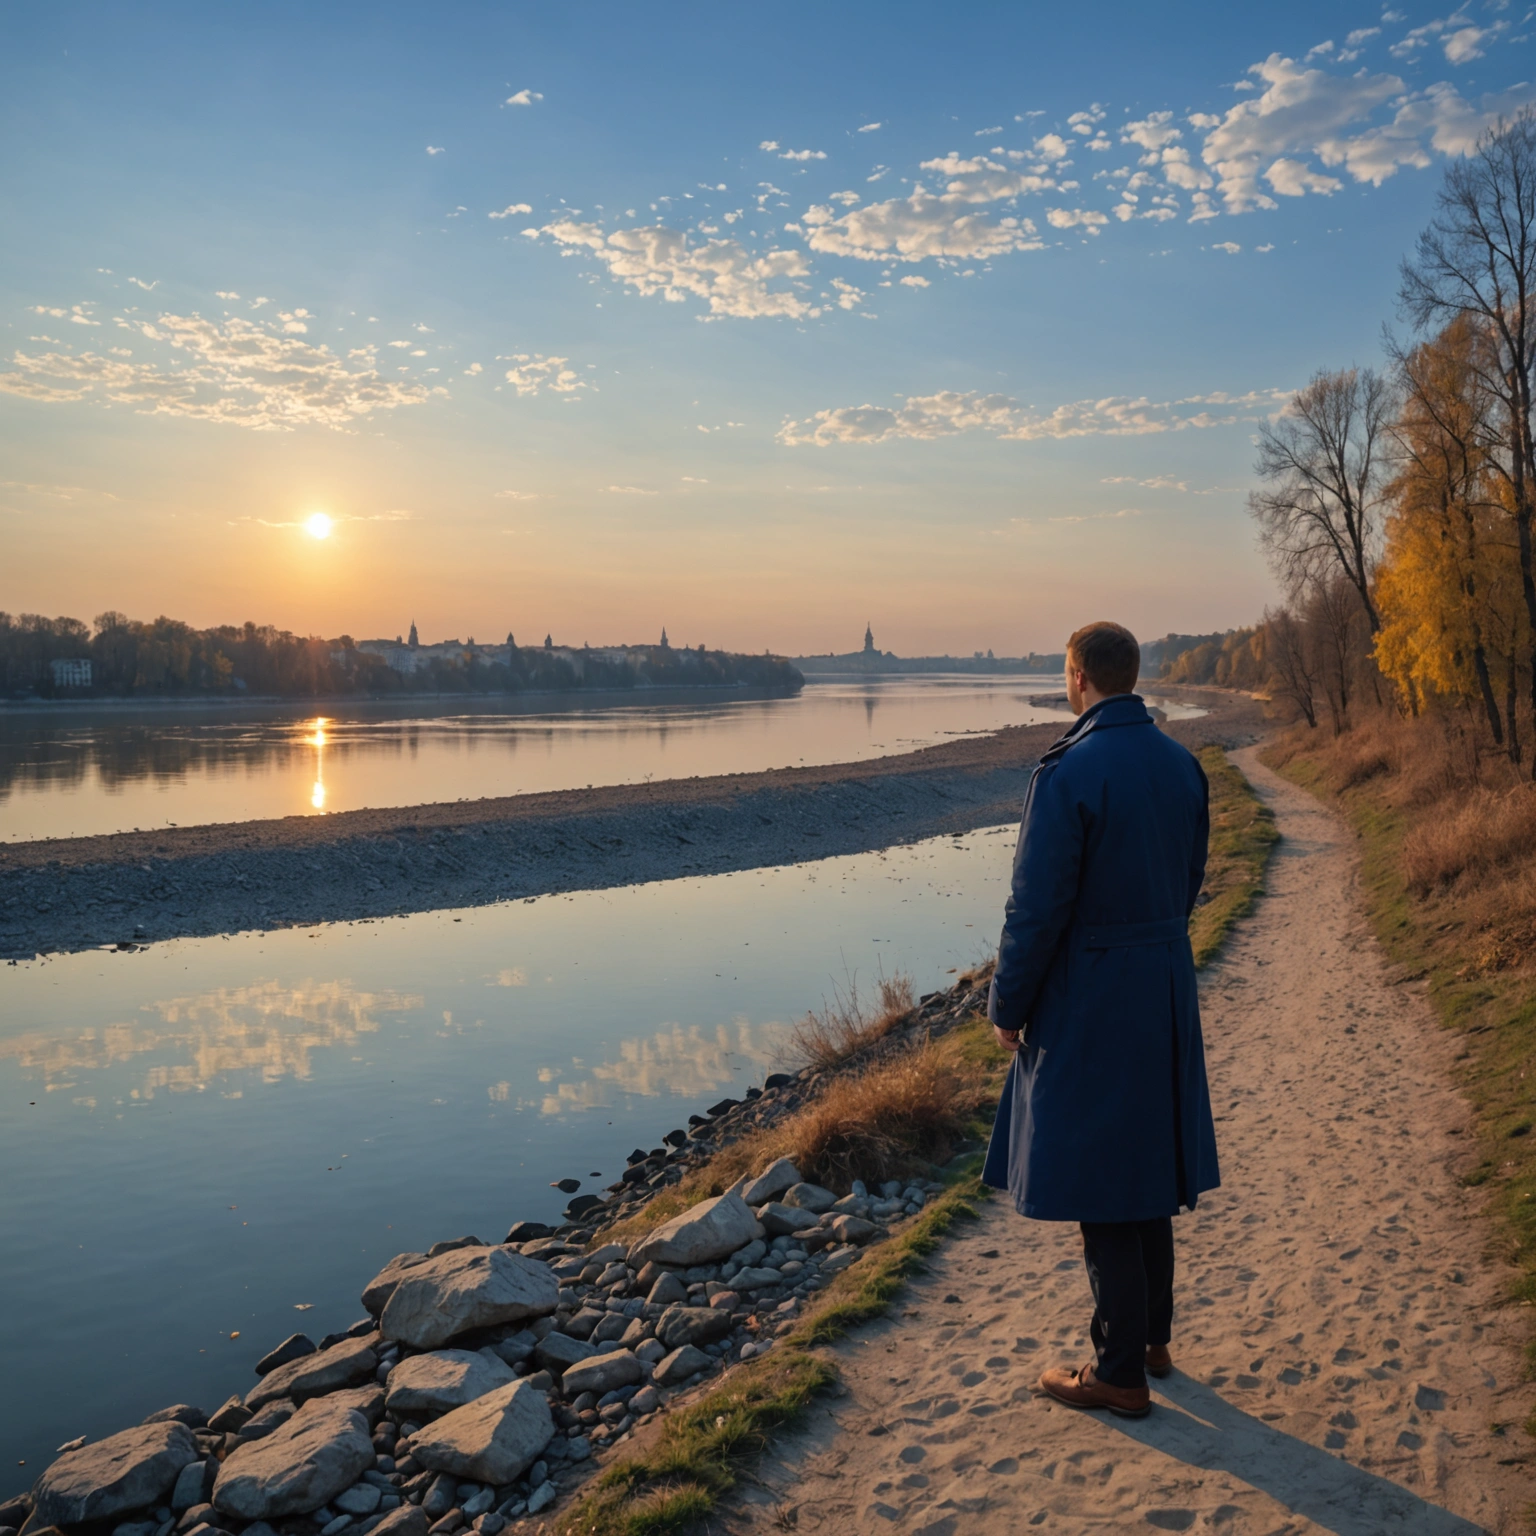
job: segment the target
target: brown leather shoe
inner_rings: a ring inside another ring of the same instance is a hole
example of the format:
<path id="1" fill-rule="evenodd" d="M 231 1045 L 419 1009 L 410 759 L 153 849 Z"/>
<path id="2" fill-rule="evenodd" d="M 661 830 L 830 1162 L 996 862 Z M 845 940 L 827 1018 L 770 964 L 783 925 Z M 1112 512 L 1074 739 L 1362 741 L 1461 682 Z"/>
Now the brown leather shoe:
<path id="1" fill-rule="evenodd" d="M 1173 1371 L 1173 1364 L 1168 1345 L 1149 1345 L 1146 1350 L 1145 1359 L 1145 1369 L 1148 1375 L 1158 1378 L 1165 1378 Z"/>
<path id="2" fill-rule="evenodd" d="M 1089 1364 L 1076 1372 L 1060 1366 L 1048 1369 L 1040 1379 L 1039 1386 L 1053 1398 L 1071 1407 L 1082 1409 L 1106 1408 L 1116 1415 L 1129 1418 L 1140 1418 L 1149 1414 L 1151 1405 L 1149 1390 L 1145 1387 L 1135 1389 L 1118 1387 L 1099 1381 Z"/>

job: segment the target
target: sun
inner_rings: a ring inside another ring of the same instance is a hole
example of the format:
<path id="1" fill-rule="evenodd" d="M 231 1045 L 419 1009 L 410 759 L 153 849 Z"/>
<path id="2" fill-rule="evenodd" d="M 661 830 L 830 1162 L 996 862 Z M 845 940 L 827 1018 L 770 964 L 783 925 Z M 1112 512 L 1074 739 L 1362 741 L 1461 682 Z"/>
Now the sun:
<path id="1" fill-rule="evenodd" d="M 331 517 L 324 513 L 316 512 L 309 517 L 303 525 L 306 531 L 311 537 L 322 540 L 330 536 L 334 525 Z"/>

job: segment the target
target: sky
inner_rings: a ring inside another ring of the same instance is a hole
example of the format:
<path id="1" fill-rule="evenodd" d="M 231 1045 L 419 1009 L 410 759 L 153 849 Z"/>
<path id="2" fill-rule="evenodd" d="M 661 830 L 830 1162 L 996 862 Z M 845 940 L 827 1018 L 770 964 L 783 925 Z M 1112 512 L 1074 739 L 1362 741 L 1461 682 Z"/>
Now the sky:
<path id="1" fill-rule="evenodd" d="M 1444 169 L 1489 123 L 1535 99 L 1531 12 L 1517 5 L 978 4 L 628 4 L 32 5 L 0 3 L 0 609 L 272 623 L 309 634 L 494 639 L 683 643 L 793 654 L 858 648 L 866 621 L 899 654 L 1053 651 L 1080 622 L 1115 617 L 1145 637 L 1245 625 L 1276 597 L 1245 510 L 1257 427 L 1318 369 L 1379 363 L 1401 260 L 1430 216 Z"/>

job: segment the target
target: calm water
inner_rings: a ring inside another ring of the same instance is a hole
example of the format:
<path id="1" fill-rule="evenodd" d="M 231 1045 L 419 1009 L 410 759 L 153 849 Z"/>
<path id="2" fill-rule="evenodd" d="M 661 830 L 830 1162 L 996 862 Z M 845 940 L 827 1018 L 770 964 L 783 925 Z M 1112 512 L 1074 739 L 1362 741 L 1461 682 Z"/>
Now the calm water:
<path id="1" fill-rule="evenodd" d="M 253 1360 L 296 1328 L 316 1337 L 358 1318 L 360 1287 L 393 1253 L 468 1232 L 497 1241 L 514 1218 L 556 1220 L 565 1200 L 548 1182 L 572 1174 L 594 1190 L 620 1173 L 626 1156 L 726 1093 L 736 1096 L 774 1069 L 790 1023 L 849 979 L 907 970 L 924 991 L 992 949 L 998 930 L 1013 839 L 1007 827 L 878 854 L 362 924 L 166 943 L 135 954 L 95 952 L 0 968 L 0 1261 L 3 1271 L 0 1494 L 28 1485 L 56 1446 L 83 1433 L 98 1438 L 178 1399 L 211 1408 L 251 1384 Z"/>
<path id="2" fill-rule="evenodd" d="M 200 711 L 75 714 L 0 712 L 0 839 L 19 840 L 340 811 L 845 761 L 897 753 L 1008 725 L 1069 720 L 1063 711 L 1036 702 L 1041 694 L 1060 693 L 1060 677 L 1002 679 L 926 678 L 808 685 L 797 698 L 773 700 L 659 698 L 599 706 L 579 699 L 560 705 L 541 699 L 522 711 L 503 702 L 430 706 L 327 705 L 328 716 L 288 708 L 225 714 Z M 1170 714 L 1200 713 L 1185 706 L 1163 704 Z"/>

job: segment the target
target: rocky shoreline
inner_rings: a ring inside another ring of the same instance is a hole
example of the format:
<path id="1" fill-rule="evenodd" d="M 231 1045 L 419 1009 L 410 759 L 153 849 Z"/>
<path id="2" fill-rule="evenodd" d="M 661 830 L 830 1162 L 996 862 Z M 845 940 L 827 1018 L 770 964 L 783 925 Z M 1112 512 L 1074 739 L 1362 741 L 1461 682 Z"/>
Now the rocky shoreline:
<path id="1" fill-rule="evenodd" d="M 0 956 L 13 957 L 481 905 L 541 895 L 798 862 L 860 852 L 1014 820 L 1033 764 L 1066 724 L 1020 727 L 902 755 L 841 765 L 475 801 L 0 846 Z M 1245 697 L 1202 698 L 1210 714 L 1164 727 L 1188 746 L 1243 744 L 1257 737 L 1261 710 Z"/>
<path id="2" fill-rule="evenodd" d="M 973 1016 L 985 994 L 979 977 L 965 977 L 947 992 L 928 995 L 887 1037 L 841 1069 L 775 1074 L 741 1101 L 725 1100 L 631 1157 L 628 1170 L 602 1197 L 580 1196 L 558 1229 L 518 1221 L 500 1244 L 466 1236 L 394 1258 L 362 1291 L 363 1318 L 319 1343 L 294 1334 L 257 1362 L 258 1383 L 211 1412 L 177 1403 L 102 1441 L 66 1446 L 27 1493 L 0 1503 L 0 1536 L 450 1536 L 534 1532 L 546 1511 L 580 1488 L 610 1450 L 720 1372 L 765 1353 L 835 1277 L 859 1263 L 946 1187 L 941 1177 L 893 1181 L 872 1192 L 856 1181 L 843 1192 L 808 1183 L 783 1156 L 633 1238 L 619 1237 L 657 1196 L 707 1167 L 716 1153 L 802 1109 L 833 1078 L 954 1028 Z"/>

